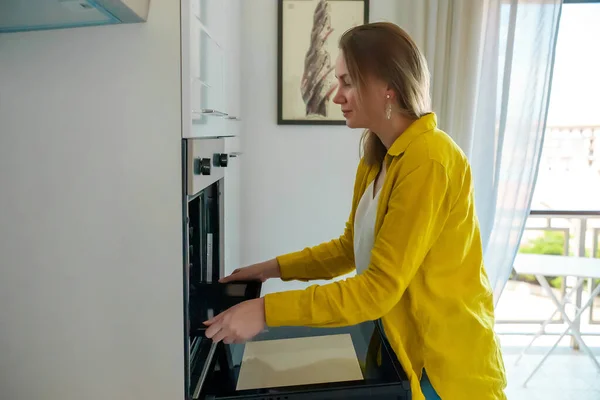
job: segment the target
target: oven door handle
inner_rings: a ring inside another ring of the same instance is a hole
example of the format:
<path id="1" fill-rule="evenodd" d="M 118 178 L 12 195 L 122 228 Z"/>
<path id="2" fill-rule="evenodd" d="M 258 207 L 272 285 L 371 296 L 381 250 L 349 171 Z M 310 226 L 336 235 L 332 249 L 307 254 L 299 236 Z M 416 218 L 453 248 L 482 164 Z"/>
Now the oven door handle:
<path id="1" fill-rule="evenodd" d="M 204 382 L 205 381 L 212 363 L 212 359 L 215 353 L 218 343 L 213 342 L 210 349 L 204 366 L 200 375 L 200 377 L 193 392 L 192 398 L 195 400 L 199 399 L 201 390 Z"/>

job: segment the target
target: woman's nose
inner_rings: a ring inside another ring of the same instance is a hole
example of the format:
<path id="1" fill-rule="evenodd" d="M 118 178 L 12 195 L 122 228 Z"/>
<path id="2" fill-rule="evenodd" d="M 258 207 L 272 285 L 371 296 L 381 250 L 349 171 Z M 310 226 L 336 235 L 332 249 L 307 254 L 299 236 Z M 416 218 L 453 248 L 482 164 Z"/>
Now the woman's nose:
<path id="1" fill-rule="evenodd" d="M 344 96 L 340 93 L 340 89 L 339 88 L 335 95 L 333 99 L 333 102 L 337 104 L 341 104 L 345 103 L 345 99 Z"/>

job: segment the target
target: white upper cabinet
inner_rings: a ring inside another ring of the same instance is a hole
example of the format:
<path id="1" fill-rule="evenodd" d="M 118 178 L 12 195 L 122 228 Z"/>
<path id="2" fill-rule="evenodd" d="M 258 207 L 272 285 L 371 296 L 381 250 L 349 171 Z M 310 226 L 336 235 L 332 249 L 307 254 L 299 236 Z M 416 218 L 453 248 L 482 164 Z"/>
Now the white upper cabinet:
<path id="1" fill-rule="evenodd" d="M 241 6 L 240 2 L 244 0 L 225 0 L 224 2 L 228 10 L 227 17 L 228 17 L 227 24 L 222 24 L 228 28 L 225 33 L 226 55 L 224 89 L 225 104 L 226 110 L 229 115 L 227 127 L 226 128 L 228 133 L 235 136 L 239 135 L 241 131 L 241 45 Z"/>
<path id="2" fill-rule="evenodd" d="M 240 71 L 239 62 L 241 32 L 240 27 L 240 0 L 181 0 L 182 50 L 182 101 L 183 138 L 227 136 L 234 136 L 239 133 L 240 109 L 239 101 L 240 95 Z"/>
<path id="3" fill-rule="evenodd" d="M 145 22 L 148 16 L 150 0 L 0 0 L 0 33 L 36 30 L 55 29 L 111 24 Z"/>

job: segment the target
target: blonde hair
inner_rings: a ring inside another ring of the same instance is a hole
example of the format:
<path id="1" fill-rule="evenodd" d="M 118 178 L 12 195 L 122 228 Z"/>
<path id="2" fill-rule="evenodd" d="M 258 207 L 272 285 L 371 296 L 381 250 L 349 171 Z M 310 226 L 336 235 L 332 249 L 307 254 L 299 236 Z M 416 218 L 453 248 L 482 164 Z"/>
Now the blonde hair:
<path id="1" fill-rule="evenodd" d="M 397 104 L 400 113 L 407 117 L 415 120 L 430 112 L 431 103 L 429 90 L 430 84 L 429 70 L 425 58 L 411 37 L 397 25 L 386 22 L 377 22 L 357 26 L 346 31 L 341 37 L 339 43 L 340 49 L 343 53 L 350 77 L 357 88 L 359 101 L 363 96 L 368 77 L 374 77 L 386 81 L 396 94 Z M 367 129 L 363 134 L 361 144 L 365 161 L 370 165 L 381 163 L 388 151 L 376 134 Z"/>

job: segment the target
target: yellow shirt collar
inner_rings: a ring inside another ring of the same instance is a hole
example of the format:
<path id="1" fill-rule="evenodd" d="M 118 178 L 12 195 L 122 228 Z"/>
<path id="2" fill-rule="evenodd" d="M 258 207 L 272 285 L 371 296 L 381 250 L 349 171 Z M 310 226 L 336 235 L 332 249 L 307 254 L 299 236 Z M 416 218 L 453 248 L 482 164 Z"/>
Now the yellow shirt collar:
<path id="1" fill-rule="evenodd" d="M 432 130 L 437 127 L 437 118 L 436 114 L 432 112 L 425 115 L 412 123 L 394 142 L 388 150 L 388 154 L 392 156 L 397 156 L 403 153 L 412 141 L 421 134 Z"/>

